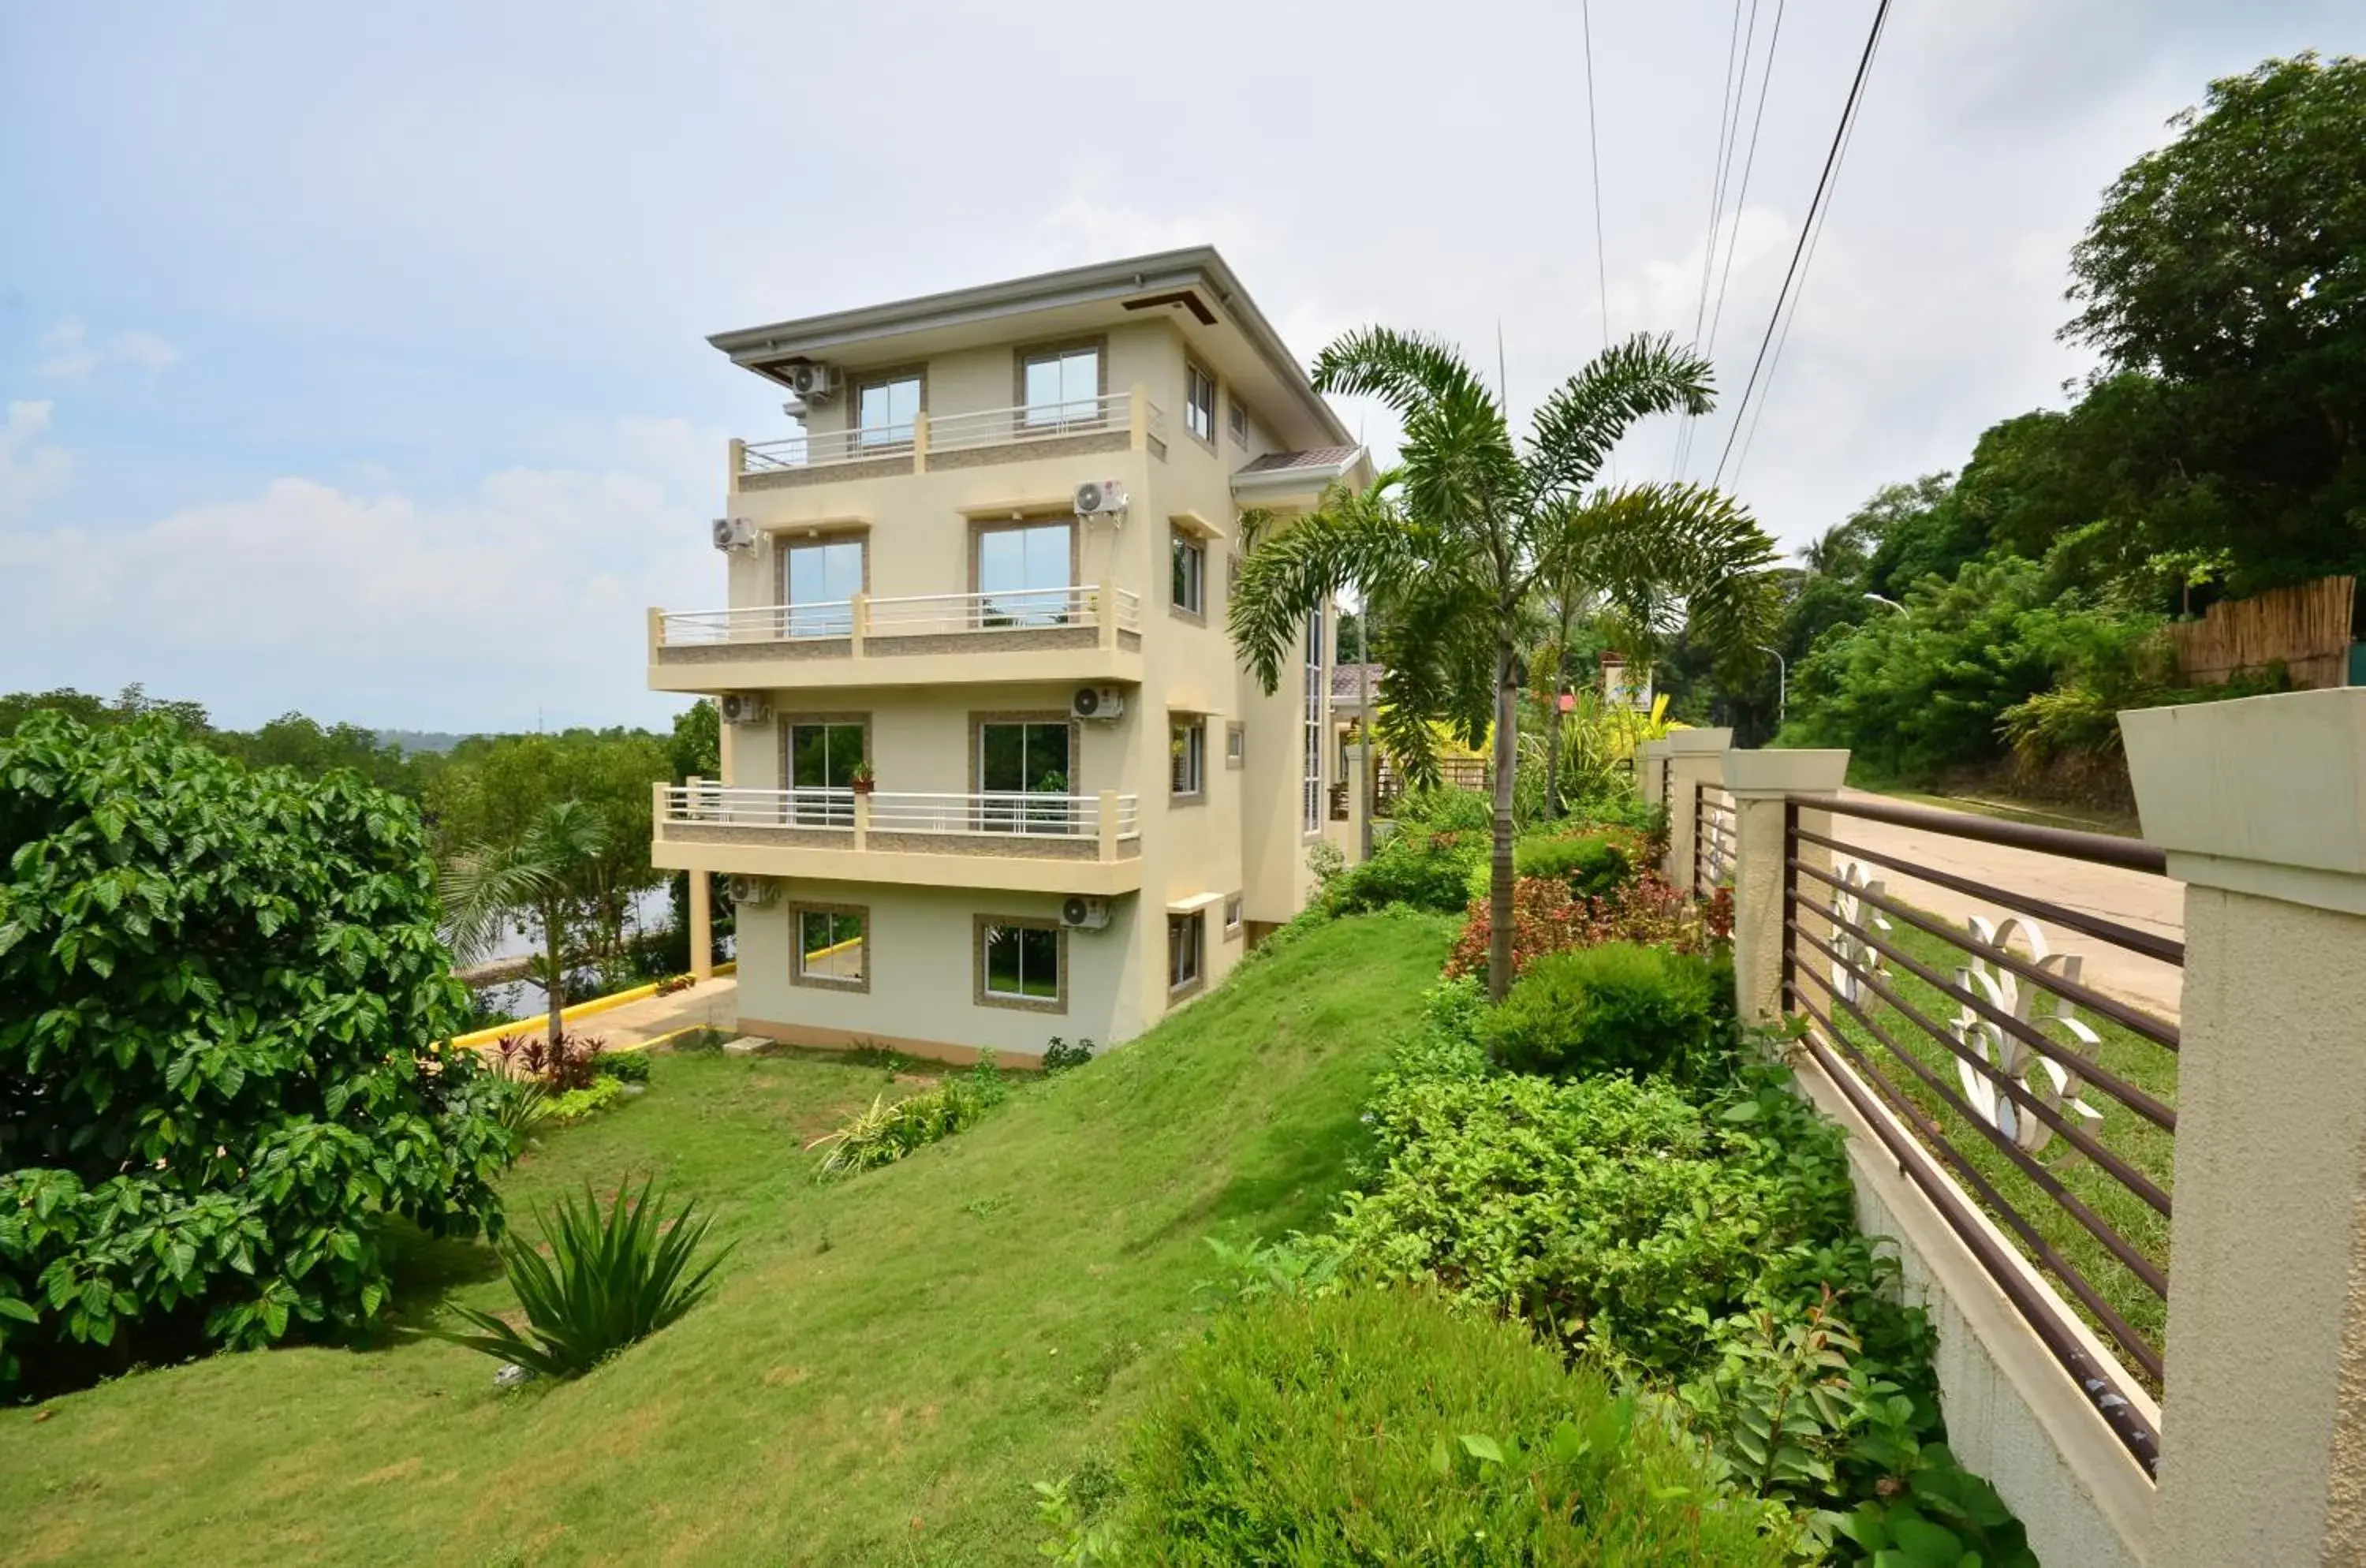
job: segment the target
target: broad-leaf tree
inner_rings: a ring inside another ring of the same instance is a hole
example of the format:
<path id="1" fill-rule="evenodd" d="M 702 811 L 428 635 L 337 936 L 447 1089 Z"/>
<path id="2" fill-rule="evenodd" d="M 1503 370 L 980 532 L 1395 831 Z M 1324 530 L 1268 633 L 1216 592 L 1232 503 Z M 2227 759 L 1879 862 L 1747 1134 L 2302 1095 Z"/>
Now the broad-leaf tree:
<path id="1" fill-rule="evenodd" d="M 439 877 L 446 930 L 455 949 L 467 958 L 484 953 L 513 919 L 530 921 L 541 946 L 535 976 L 546 991 L 548 1043 L 555 1047 L 561 1042 L 568 964 L 578 955 L 570 942 L 591 924 L 602 897 L 603 863 L 613 840 L 599 811 L 582 802 L 564 799 L 546 806 L 510 837 L 474 845 L 446 857 Z"/>
<path id="2" fill-rule="evenodd" d="M 251 772 L 153 716 L 98 729 L 45 712 L 0 740 L 0 1389 L 21 1370 L 35 1386 L 54 1386 L 142 1360 L 169 1360 L 208 1344 L 256 1347 L 299 1331 L 367 1326 L 387 1302 L 389 1221 L 400 1215 L 437 1235 L 498 1230 L 501 1214 L 491 1183 L 515 1148 L 490 1112 L 493 1087 L 472 1054 L 438 1054 L 466 1006 L 437 930 L 433 867 L 415 807 L 344 773 L 310 782 L 287 770 Z"/>
<path id="3" fill-rule="evenodd" d="M 1709 364 L 1665 338 L 1639 334 L 1597 356 L 1544 400 L 1525 439 L 1515 440 L 1496 395 L 1451 345 L 1420 335 L 1371 327 L 1345 336 L 1318 355 L 1313 378 L 1318 391 L 1378 397 L 1403 423 L 1400 465 L 1362 493 L 1336 487 L 1310 515 L 1261 532 L 1229 611 L 1230 632 L 1245 662 L 1270 692 L 1311 615 L 1346 587 L 1364 594 L 1375 656 L 1389 671 L 1380 734 L 1412 782 L 1436 777 L 1435 721 L 1446 720 L 1474 746 L 1493 731 L 1493 814 L 1490 991 L 1500 998 L 1511 983 L 1513 798 L 1523 614 L 1548 560 L 1630 575 L 1602 588 L 1653 615 L 1672 613 L 1674 594 L 1741 608 L 1762 601 L 1721 581 L 1762 571 L 1774 554 L 1761 535 L 1752 547 L 1727 552 L 1722 570 L 1696 570 L 1713 556 L 1684 542 L 1687 526 L 1709 533 L 1738 517 L 1728 503 L 1684 487 L 1640 486 L 1600 495 L 1594 484 L 1611 450 L 1634 422 L 1655 413 L 1707 413 L 1712 405 Z"/>

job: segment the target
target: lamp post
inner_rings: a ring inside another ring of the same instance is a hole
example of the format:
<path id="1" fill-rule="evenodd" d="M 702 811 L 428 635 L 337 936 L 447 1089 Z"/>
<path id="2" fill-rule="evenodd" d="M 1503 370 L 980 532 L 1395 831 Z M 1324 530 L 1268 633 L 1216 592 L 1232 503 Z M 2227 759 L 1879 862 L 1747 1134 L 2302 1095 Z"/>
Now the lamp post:
<path id="1" fill-rule="evenodd" d="M 1787 663 L 1780 650 L 1765 645 L 1757 645 L 1758 650 L 1766 652 L 1776 659 L 1778 666 L 1778 705 L 1777 725 L 1778 732 L 1786 719 L 1787 694 Z"/>

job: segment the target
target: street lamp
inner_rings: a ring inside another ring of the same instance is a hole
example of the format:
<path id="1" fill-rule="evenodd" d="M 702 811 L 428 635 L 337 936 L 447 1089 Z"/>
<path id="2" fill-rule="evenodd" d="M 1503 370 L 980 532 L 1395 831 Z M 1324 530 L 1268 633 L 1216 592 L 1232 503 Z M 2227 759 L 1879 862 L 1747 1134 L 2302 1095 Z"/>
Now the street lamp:
<path id="1" fill-rule="evenodd" d="M 1787 662 L 1780 651 L 1765 645 L 1756 645 L 1758 650 L 1767 652 L 1777 660 L 1778 667 L 1778 706 L 1777 729 L 1781 728 L 1786 717 L 1787 688 Z"/>

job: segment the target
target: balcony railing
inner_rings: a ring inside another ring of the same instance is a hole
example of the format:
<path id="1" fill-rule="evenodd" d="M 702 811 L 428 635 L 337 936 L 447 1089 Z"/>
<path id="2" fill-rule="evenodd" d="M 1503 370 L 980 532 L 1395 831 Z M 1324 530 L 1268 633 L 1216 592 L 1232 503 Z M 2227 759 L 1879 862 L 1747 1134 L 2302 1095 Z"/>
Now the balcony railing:
<path id="1" fill-rule="evenodd" d="M 907 837 L 1008 840 L 1002 853 L 1031 854 L 1032 840 L 1099 841 L 1106 849 L 1140 837 L 1139 796 L 1109 793 L 1089 795 L 1023 792 L 928 793 L 859 793 L 850 788 L 745 789 L 693 781 L 687 785 L 657 785 L 657 818 L 660 838 L 670 828 L 779 829 L 784 834 L 845 834 L 845 843 L 820 847 L 909 852 Z M 892 848 L 873 842 L 880 835 L 893 838 Z"/>
<path id="2" fill-rule="evenodd" d="M 792 605 L 769 605 L 711 611 L 659 613 L 657 647 L 662 649 L 836 638 L 892 637 L 1101 627 L 1106 605 L 1115 630 L 1138 635 L 1141 628 L 1141 597 L 1131 590 L 1084 586 L 953 594 L 871 597 Z"/>
<path id="3" fill-rule="evenodd" d="M 802 432 L 781 439 L 740 444 L 740 471 L 747 476 L 884 459 L 903 459 L 924 470 L 930 454 L 1031 444 L 1049 439 L 1109 432 L 1134 434 L 1165 440 L 1165 416 L 1162 408 L 1132 389 L 1052 404 L 1034 404 L 932 416 L 923 412 L 910 422 L 829 431 Z"/>

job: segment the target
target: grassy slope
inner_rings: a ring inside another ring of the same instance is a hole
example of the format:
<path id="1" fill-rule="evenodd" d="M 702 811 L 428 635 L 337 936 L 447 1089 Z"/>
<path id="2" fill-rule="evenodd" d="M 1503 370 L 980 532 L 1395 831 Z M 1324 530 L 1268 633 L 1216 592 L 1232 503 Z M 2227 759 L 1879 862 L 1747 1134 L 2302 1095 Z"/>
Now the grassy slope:
<path id="1" fill-rule="evenodd" d="M 670 1329 L 580 1382 L 498 1396 L 483 1357 L 431 1342 L 368 1352 L 312 1348 L 231 1357 L 131 1377 L 33 1411 L 0 1411 L 0 1558 L 21 1562 L 1018 1562 L 1036 1561 L 1028 1482 L 1065 1472 L 1088 1447 L 1111 1446 L 1154 1381 L 1158 1350 L 1196 1330 L 1189 1290 L 1208 1270 L 1205 1235 L 1270 1235 L 1316 1222 L 1342 1179 L 1369 1077 L 1443 961 L 1449 921 L 1394 914 L 1342 922 L 1249 971 L 1122 1052 L 1022 1094 L 976 1128 L 900 1166 L 828 1189 L 811 1184 L 802 1142 L 881 1088 L 880 1072 L 808 1059 L 659 1058 L 653 1092 L 598 1122 L 556 1136 L 513 1176 L 512 1202 L 630 1169 L 704 1197 L 739 1248 L 717 1297 Z M 422 1261 L 458 1300 L 507 1307 L 481 1248 L 450 1247 Z"/>

